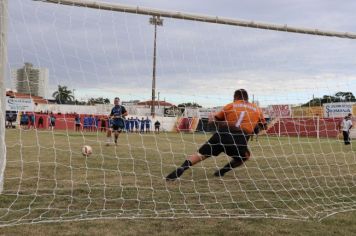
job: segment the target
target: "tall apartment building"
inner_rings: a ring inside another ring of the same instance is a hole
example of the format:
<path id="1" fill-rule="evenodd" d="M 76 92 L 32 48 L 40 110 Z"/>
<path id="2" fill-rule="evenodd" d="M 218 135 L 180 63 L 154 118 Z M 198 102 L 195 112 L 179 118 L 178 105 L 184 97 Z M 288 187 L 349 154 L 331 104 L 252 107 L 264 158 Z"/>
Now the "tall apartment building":
<path id="1" fill-rule="evenodd" d="M 22 68 L 13 70 L 12 73 L 13 81 L 18 93 L 29 94 L 33 96 L 40 96 L 44 98 L 48 98 L 49 94 L 48 93 L 48 84 L 49 72 L 47 68 L 34 68 L 31 63 L 26 63 Z"/>

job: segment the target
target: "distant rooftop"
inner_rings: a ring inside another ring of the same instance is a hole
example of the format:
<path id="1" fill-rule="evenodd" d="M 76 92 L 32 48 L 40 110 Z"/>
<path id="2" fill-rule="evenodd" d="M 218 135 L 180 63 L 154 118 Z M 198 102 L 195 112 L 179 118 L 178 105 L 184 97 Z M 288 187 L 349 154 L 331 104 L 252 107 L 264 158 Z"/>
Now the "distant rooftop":
<path id="1" fill-rule="evenodd" d="M 152 104 L 154 104 L 154 106 L 166 106 L 168 107 L 175 106 L 174 104 L 164 101 L 154 101 L 154 103 L 151 101 L 153 100 L 150 100 L 146 101 L 138 102 L 137 105 L 141 105 L 152 106 Z"/>
<path id="2" fill-rule="evenodd" d="M 37 96 L 33 96 L 29 94 L 19 93 L 15 92 L 10 90 L 11 91 L 6 91 L 6 96 L 8 96 L 12 98 L 22 98 L 33 99 L 33 102 L 39 104 L 47 104 L 49 103 L 48 100 L 43 98 L 44 97 Z"/>

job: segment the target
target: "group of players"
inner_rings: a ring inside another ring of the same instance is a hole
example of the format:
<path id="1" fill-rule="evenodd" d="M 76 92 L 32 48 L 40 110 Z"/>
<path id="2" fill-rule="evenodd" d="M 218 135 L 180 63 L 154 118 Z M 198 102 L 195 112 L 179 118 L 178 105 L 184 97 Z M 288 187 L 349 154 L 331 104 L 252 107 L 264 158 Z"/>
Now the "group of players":
<path id="1" fill-rule="evenodd" d="M 101 130 L 99 131 L 104 132 L 108 129 L 106 128 L 111 128 L 113 120 L 111 117 L 102 117 L 91 115 L 85 115 L 81 121 L 81 119 L 79 115 L 78 114 L 75 118 L 75 130 L 79 132 L 82 130 L 85 131 L 94 131 Z M 127 119 L 123 119 L 124 125 L 121 130 L 128 132 L 135 133 L 133 132 L 140 133 L 149 133 L 151 130 L 151 121 L 147 116 L 146 119 L 143 116 L 142 119 L 132 117 Z"/>
<path id="2" fill-rule="evenodd" d="M 39 115 L 37 121 L 37 125 L 36 122 L 36 117 L 35 113 L 31 112 L 24 112 L 19 114 L 20 116 L 20 126 L 23 130 L 30 129 L 41 129 L 45 128 L 44 123 L 44 117 L 41 115 Z M 50 113 L 52 114 L 46 115 L 48 120 L 48 129 L 53 130 L 55 126 L 56 120 L 56 118 L 53 113 Z M 16 115 L 14 115 L 7 117 L 6 129 L 7 128 L 12 128 L 13 124 L 12 123 L 16 121 Z"/>
<path id="3" fill-rule="evenodd" d="M 181 166 L 166 176 L 166 181 L 173 181 L 177 179 L 187 170 L 192 166 L 212 156 L 218 156 L 222 151 L 233 159 L 223 167 L 215 172 L 214 175 L 218 177 L 222 177 L 229 171 L 241 165 L 250 158 L 250 154 L 248 147 L 248 142 L 250 138 L 254 133 L 257 126 L 260 129 L 266 129 L 267 125 L 266 121 L 260 108 L 256 104 L 248 102 L 248 94 L 246 90 L 242 89 L 239 89 L 234 92 L 233 102 L 228 104 L 219 112 L 210 116 L 209 121 L 216 129 L 215 131 L 209 140 L 199 148 L 197 152 L 187 157 Z M 114 134 L 114 141 L 117 145 L 120 132 L 121 132 L 125 125 L 123 118 L 128 115 L 125 107 L 120 105 L 120 98 L 115 98 L 114 103 L 115 105 L 112 109 L 110 115 L 112 122 L 111 129 L 108 130 L 107 135 L 107 144 L 111 142 L 112 131 Z"/>

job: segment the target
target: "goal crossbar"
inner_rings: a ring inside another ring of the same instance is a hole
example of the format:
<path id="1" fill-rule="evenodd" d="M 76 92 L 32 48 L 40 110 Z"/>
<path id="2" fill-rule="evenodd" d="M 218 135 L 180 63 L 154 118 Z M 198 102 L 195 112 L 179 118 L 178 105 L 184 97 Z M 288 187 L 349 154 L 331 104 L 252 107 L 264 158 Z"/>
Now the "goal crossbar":
<path id="1" fill-rule="evenodd" d="M 316 29 L 297 27 L 292 27 L 287 25 L 283 25 L 250 21 L 244 20 L 240 20 L 215 16 L 210 16 L 194 14 L 190 13 L 176 12 L 149 8 L 145 8 L 136 6 L 130 6 L 126 5 L 103 2 L 82 0 L 33 0 L 43 2 L 74 6 L 91 8 L 95 9 L 106 10 L 129 13 L 145 15 L 158 16 L 186 20 L 197 21 L 209 23 L 221 24 L 260 29 L 279 31 L 296 33 L 303 34 L 307 34 L 323 36 L 335 37 L 352 39 L 356 39 L 356 33 L 345 32 L 329 31 Z"/>

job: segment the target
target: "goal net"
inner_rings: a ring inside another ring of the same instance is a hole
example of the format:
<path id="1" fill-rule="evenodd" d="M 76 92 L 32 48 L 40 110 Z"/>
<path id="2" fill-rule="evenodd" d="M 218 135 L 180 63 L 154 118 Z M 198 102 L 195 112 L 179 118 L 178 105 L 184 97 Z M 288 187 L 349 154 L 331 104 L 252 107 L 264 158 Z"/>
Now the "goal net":
<path id="1" fill-rule="evenodd" d="M 1 151 L 6 160 L 2 192 L 0 196 L 0 226 L 29 223 L 118 218 L 255 218 L 322 219 L 333 214 L 356 209 L 355 181 L 356 165 L 353 143 L 345 145 L 339 126 L 345 116 L 354 113 L 356 78 L 354 66 L 355 43 L 353 39 L 334 37 L 316 30 L 315 35 L 289 32 L 287 25 L 284 32 L 257 28 L 268 28 L 253 22 L 254 28 L 210 23 L 211 19 L 186 20 L 169 17 L 154 18 L 150 20 L 151 16 L 84 7 L 66 6 L 35 1 L 11 0 L 8 7 L 8 58 L 4 87 L 7 91 L 6 106 L 1 112 L 6 118 L 7 130 L 1 133 L 7 145 Z M 232 159 L 223 153 L 216 157 L 211 157 L 187 170 L 178 180 L 166 182 L 165 177 L 181 165 L 189 155 L 194 153 L 214 134 L 207 123 L 208 116 L 233 100 L 234 91 L 241 88 L 248 90 L 250 101 L 260 106 L 268 122 L 268 129 L 249 141 L 250 159 L 241 166 L 230 171 L 223 178 L 212 175 Z M 128 114 L 117 144 L 107 139 L 108 119 L 115 97 L 119 97 Z M 93 154 L 82 156 L 83 145 L 91 146 Z M 155 131 L 155 121 L 160 121 L 160 132 Z M 155 87 L 152 100 L 152 83 Z M 156 54 L 154 67 L 154 49 Z"/>

